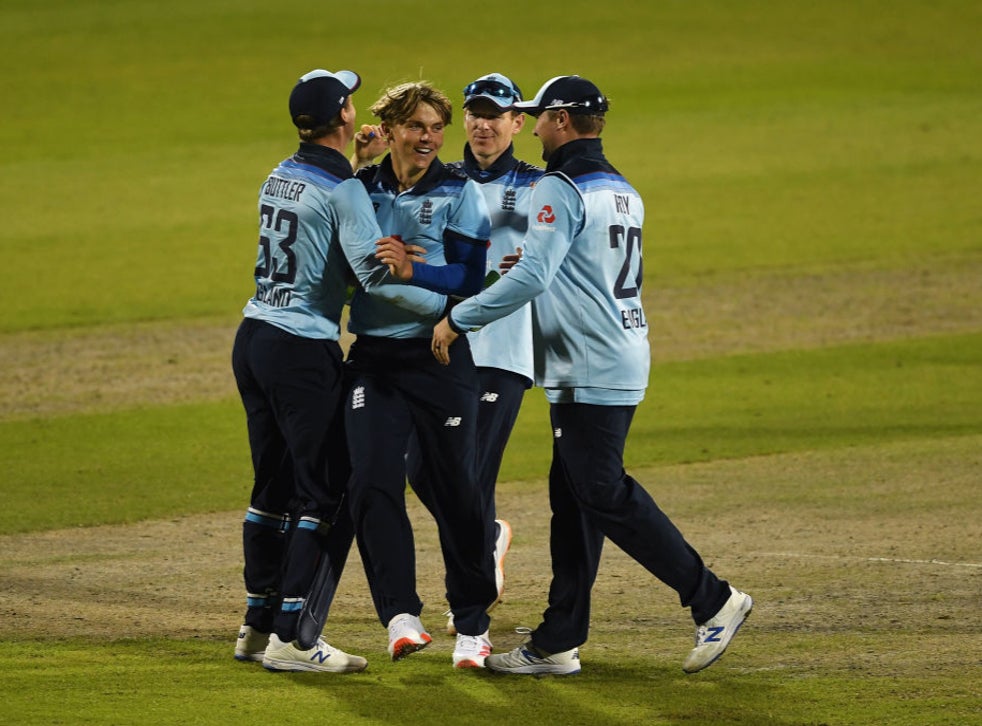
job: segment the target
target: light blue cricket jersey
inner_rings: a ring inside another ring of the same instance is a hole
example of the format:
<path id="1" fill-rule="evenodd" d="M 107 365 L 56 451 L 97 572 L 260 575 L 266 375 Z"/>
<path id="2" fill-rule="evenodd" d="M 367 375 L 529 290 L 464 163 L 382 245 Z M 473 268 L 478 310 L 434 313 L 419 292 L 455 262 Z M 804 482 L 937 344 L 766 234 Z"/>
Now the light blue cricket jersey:
<path id="1" fill-rule="evenodd" d="M 483 283 L 490 230 L 490 220 L 485 200 L 478 184 L 459 171 L 434 160 L 422 179 L 410 190 L 399 192 L 390 157 L 386 156 L 381 163 L 361 169 L 357 175 L 368 191 L 383 236 L 397 235 L 407 244 L 419 245 L 425 249 L 426 263 L 413 263 L 414 273 L 412 284 L 403 285 L 409 289 L 429 290 L 458 297 L 474 294 L 480 290 Z M 421 315 L 358 289 L 352 299 L 348 330 L 354 334 L 396 338 L 431 338 L 433 327 L 445 311 L 432 315 Z"/>
<path id="2" fill-rule="evenodd" d="M 259 197 L 260 236 L 255 271 L 256 292 L 243 309 L 243 316 L 263 320 L 293 334 L 307 338 L 338 340 L 341 312 L 345 302 L 350 270 L 366 290 L 391 302 L 412 309 L 414 314 L 440 315 L 446 306 L 446 296 L 392 282 L 386 267 L 374 259 L 375 242 L 381 235 L 370 200 L 362 184 L 353 178 L 349 162 L 335 149 L 302 142 L 297 153 L 280 163 L 261 186 Z"/>
<path id="3" fill-rule="evenodd" d="M 481 169 L 469 146 L 465 144 L 464 159 L 451 165 L 461 169 L 480 184 L 491 216 L 491 241 L 487 256 L 487 272 L 499 273 L 500 259 L 522 247 L 528 223 L 528 214 L 533 184 L 544 174 L 542 169 L 515 158 L 512 146 L 487 169 Z M 532 311 L 529 303 L 505 317 L 491 322 L 467 335 L 474 361 L 477 367 L 490 367 L 512 372 L 533 380 L 534 375 L 532 335 Z"/>
<path id="4" fill-rule="evenodd" d="M 604 158 L 600 139 L 580 139 L 566 144 L 551 155 L 544 177 L 536 184 L 531 197 L 531 212 L 523 257 L 509 273 L 478 295 L 462 302 L 450 313 L 454 327 L 468 329 L 488 323 L 532 300 L 536 384 L 546 389 L 550 402 L 577 402 L 604 405 L 635 405 L 643 399 L 651 363 L 646 318 L 641 304 L 643 203 L 637 192 Z"/>

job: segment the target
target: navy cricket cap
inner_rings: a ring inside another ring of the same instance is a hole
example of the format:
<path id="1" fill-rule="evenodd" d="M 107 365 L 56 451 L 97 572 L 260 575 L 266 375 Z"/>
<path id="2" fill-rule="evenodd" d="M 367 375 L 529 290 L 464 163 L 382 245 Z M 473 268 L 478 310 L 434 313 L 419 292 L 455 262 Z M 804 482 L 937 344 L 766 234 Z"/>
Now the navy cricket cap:
<path id="1" fill-rule="evenodd" d="M 465 98 L 463 106 L 465 107 L 474 100 L 483 98 L 491 101 L 504 110 L 512 109 L 515 103 L 522 100 L 522 94 L 520 88 L 507 77 L 498 73 L 492 73 L 481 77 L 466 86 L 463 91 Z"/>
<path id="2" fill-rule="evenodd" d="M 605 113 L 609 108 L 608 100 L 592 82 L 577 75 L 558 76 L 546 82 L 531 101 L 514 103 L 515 108 L 538 117 L 544 110 L 564 109 L 573 114 L 586 114 L 599 115 Z"/>
<path id="3" fill-rule="evenodd" d="M 352 71 L 344 70 L 333 73 L 322 69 L 315 69 L 302 76 L 291 92 L 289 103 L 291 117 L 297 128 L 316 128 L 328 124 L 346 104 L 348 98 L 361 84 L 360 76 Z M 300 116 L 310 117 L 302 122 L 297 121 Z"/>

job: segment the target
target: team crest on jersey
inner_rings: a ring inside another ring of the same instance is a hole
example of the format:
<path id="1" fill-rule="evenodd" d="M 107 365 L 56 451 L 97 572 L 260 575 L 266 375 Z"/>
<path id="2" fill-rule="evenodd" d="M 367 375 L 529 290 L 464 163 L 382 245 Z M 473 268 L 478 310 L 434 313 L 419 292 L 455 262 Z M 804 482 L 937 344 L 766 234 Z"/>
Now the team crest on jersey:
<path id="1" fill-rule="evenodd" d="M 501 204 L 501 209 L 504 211 L 514 211 L 516 207 L 517 193 L 515 189 L 509 188 L 504 192 Z"/>
<path id="2" fill-rule="evenodd" d="M 418 220 L 421 225 L 428 225 L 432 223 L 433 208 L 433 204 L 431 200 L 425 200 L 421 205 L 419 213 Z"/>
<path id="3" fill-rule="evenodd" d="M 544 205 L 538 213 L 536 218 L 539 223 L 551 224 L 555 221 L 556 217 L 552 207 L 549 205 Z"/>

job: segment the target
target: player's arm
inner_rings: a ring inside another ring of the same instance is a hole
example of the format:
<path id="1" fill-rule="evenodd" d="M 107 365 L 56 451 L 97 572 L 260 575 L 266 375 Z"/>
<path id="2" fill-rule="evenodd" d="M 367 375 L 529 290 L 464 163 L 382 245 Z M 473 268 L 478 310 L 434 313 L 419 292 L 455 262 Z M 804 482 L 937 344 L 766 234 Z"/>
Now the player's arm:
<path id="1" fill-rule="evenodd" d="M 441 364 L 449 364 L 449 349 L 454 340 L 466 331 L 478 328 L 513 312 L 548 289 L 561 263 L 570 250 L 573 237 L 578 233 L 583 217 L 583 201 L 577 190 L 571 184 L 556 177 L 545 177 L 532 194 L 530 219 L 520 258 L 500 279 L 477 295 L 459 303 L 435 326 L 430 349 Z"/>
<path id="2" fill-rule="evenodd" d="M 454 308 L 447 321 L 458 333 L 479 327 L 512 313 L 547 289 L 564 259 L 569 252 L 572 240 L 578 232 L 583 218 L 583 200 L 574 186 L 560 177 L 550 175 L 542 178 L 531 196 L 529 225 L 523 242 L 521 258 L 498 280 L 478 295 L 462 302 Z"/>
<path id="3" fill-rule="evenodd" d="M 399 235 L 392 235 L 375 241 L 375 256 L 379 261 L 388 266 L 390 274 L 395 278 L 404 281 L 412 280 L 413 272 L 412 263 L 418 263 L 425 264 L 425 248 L 418 245 L 406 244 Z"/>
<path id="4" fill-rule="evenodd" d="M 369 293 L 425 317 L 440 317 L 449 305 L 447 296 L 420 288 L 401 284 L 390 276 L 388 267 L 375 258 L 375 242 L 381 235 L 370 198 L 359 180 L 353 179 L 344 182 L 335 189 L 328 203 L 338 221 L 339 236 L 344 253 L 359 284 Z"/>
<path id="5" fill-rule="evenodd" d="M 429 265 L 417 262 L 412 262 L 412 284 L 437 292 L 463 297 L 474 295 L 482 289 L 485 273 L 488 238 L 482 239 L 469 238 L 448 229 L 444 232 L 443 241 L 445 265 Z"/>
<path id="6" fill-rule="evenodd" d="M 490 236 L 490 217 L 483 194 L 476 182 L 468 181 L 463 187 L 459 198 L 451 210 L 442 239 L 445 265 L 430 265 L 417 261 L 407 264 L 399 258 L 400 250 L 389 242 L 380 247 L 378 255 L 380 260 L 390 265 L 394 274 L 404 281 L 429 290 L 459 297 L 474 295 L 483 288 L 486 268 L 487 247 Z"/>
<path id="7" fill-rule="evenodd" d="M 475 294 L 484 286 L 483 267 L 486 263 L 487 240 L 483 241 L 463 238 L 447 230 L 443 238 L 445 265 L 426 265 L 423 248 L 413 245 L 406 245 L 396 236 L 383 238 L 376 242 L 376 258 L 388 266 L 391 274 L 402 281 L 441 293 L 463 297 Z"/>

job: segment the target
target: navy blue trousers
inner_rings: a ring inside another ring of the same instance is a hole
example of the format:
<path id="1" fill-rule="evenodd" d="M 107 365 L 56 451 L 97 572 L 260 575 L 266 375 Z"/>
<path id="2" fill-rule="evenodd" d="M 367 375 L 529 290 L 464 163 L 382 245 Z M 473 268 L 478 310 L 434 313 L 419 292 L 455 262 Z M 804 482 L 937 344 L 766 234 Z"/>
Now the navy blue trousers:
<path id="1" fill-rule="evenodd" d="M 245 623 L 265 632 L 275 632 L 286 641 L 296 638 L 296 621 L 309 590 L 319 557 L 330 556 L 335 574 L 340 578 L 353 540 L 353 526 L 343 499 L 350 470 L 341 410 L 345 392 L 341 349 L 336 341 L 301 338 L 267 323 L 247 318 L 241 322 L 232 349 L 232 367 L 246 414 L 255 481 L 243 527 L 244 577 L 248 600 Z"/>
<path id="2" fill-rule="evenodd" d="M 475 479 L 477 410 L 478 397 L 474 367 L 466 337 L 453 344 L 450 366 L 441 366 L 432 356 L 429 339 L 394 339 L 359 336 L 348 353 L 351 383 L 345 417 L 352 472 L 349 487 L 351 513 L 375 606 L 382 625 L 399 613 L 420 614 L 423 605 L 417 593 L 414 537 L 405 502 L 407 472 L 405 455 L 414 430 L 430 476 L 418 487 L 419 499 L 426 501 L 437 523 L 446 572 L 446 593 L 460 633 L 471 635 L 483 634 L 491 623 L 485 609 L 496 597 L 492 554 L 488 546 L 488 523 L 483 516 L 484 501 Z"/>
<path id="3" fill-rule="evenodd" d="M 562 652 L 586 643 L 589 628 L 591 588 L 594 584 L 605 538 L 609 539 L 679 595 L 682 606 L 689 607 L 697 624 L 714 616 L 730 596 L 728 584 L 716 577 L 643 487 L 623 470 L 623 451 L 635 406 L 602 406 L 572 403 L 551 405 L 550 413 L 554 435 L 553 458 L 548 480 L 552 513 L 550 536 L 552 575 L 547 609 L 532 636 L 533 645 L 544 652 Z"/>
<path id="4" fill-rule="evenodd" d="M 494 521 L 497 517 L 495 493 L 497 479 L 507 443 L 517 418 L 525 392 L 531 386 L 531 380 L 512 372 L 490 367 L 478 367 L 477 372 L 479 397 L 478 406 L 476 478 L 484 500 L 483 515 L 489 526 L 489 537 L 488 548 L 493 550 L 495 537 Z M 430 488 L 426 480 L 430 475 L 419 452 L 419 446 L 415 433 L 411 438 L 407 457 L 407 469 L 410 482 L 423 504 L 436 516 L 433 508 L 425 496 Z"/>

